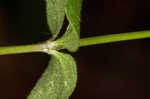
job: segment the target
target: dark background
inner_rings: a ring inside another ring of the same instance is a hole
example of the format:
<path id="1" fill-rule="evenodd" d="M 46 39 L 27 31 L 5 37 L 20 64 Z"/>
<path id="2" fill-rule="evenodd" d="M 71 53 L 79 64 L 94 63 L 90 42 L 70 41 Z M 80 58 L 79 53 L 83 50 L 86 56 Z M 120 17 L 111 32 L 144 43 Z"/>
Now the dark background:
<path id="1" fill-rule="evenodd" d="M 77 62 L 78 66 L 78 84 L 76 89 L 70 99 L 137 99 L 150 99 L 150 82 L 149 78 L 150 74 L 149 72 L 150 62 L 149 58 L 150 54 L 149 49 L 150 51 L 150 39 L 144 39 L 142 40 L 136 40 L 107 44 L 86 47 L 80 48 L 78 52 L 72 54 L 75 58 Z M 118 33 L 129 32 L 144 30 L 150 30 L 150 0 L 84 0 L 83 4 L 81 24 L 81 38 L 85 37 Z M 0 46 L 27 44 L 34 43 L 47 40 L 50 36 L 46 21 L 45 8 L 45 4 L 44 0 L 0 0 Z M 28 94 L 43 71 L 48 63 L 49 57 L 48 55 L 40 53 L 28 53 L 30 54 L 10 55 L 6 55 L 0 56 L 0 99 L 24 99 Z"/>

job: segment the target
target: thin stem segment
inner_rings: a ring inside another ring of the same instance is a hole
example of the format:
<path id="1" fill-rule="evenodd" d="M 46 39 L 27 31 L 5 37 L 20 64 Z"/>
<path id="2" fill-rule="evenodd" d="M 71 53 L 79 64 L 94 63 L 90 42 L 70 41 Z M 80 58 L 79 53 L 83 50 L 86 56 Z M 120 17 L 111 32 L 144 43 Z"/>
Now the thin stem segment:
<path id="1" fill-rule="evenodd" d="M 35 52 L 39 52 L 43 51 L 43 45 L 41 44 L 30 44 L 32 45 L 27 45 L 13 46 L 4 47 L 0 47 L 0 55 L 6 55 L 11 54 L 15 54 L 28 53 Z"/>
<path id="2" fill-rule="evenodd" d="M 124 41 L 137 39 L 150 38 L 150 29 L 149 31 L 145 31 L 133 32 L 118 34 L 106 35 L 102 36 L 98 36 L 94 37 L 84 38 L 80 40 L 80 47 L 92 45 L 101 44 L 109 43 L 121 41 Z"/>
<path id="3" fill-rule="evenodd" d="M 138 32 L 132 32 L 128 33 L 116 34 L 109 35 L 99 36 L 94 37 L 84 38 L 80 40 L 80 47 L 85 46 L 100 44 L 111 43 L 113 42 L 124 41 L 137 39 L 150 38 L 150 31 L 142 31 Z M 58 45 L 57 47 L 57 43 L 56 45 L 55 42 L 47 41 L 43 43 L 41 43 L 28 45 L 12 46 L 4 47 L 0 47 L 0 55 L 15 54 L 27 53 L 36 52 L 43 52 L 47 53 L 51 50 L 58 50 L 60 49 Z"/>

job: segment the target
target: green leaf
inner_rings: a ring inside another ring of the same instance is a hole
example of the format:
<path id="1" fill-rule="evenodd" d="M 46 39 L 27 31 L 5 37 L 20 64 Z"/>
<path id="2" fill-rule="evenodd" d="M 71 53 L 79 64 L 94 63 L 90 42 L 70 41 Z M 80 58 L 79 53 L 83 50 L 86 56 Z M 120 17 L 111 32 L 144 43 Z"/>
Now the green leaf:
<path id="1" fill-rule="evenodd" d="M 65 11 L 67 18 L 69 22 L 70 25 L 71 23 L 71 26 L 76 33 L 78 33 L 79 36 L 80 30 L 80 18 L 81 10 L 82 0 L 68 0 L 67 5 Z"/>
<path id="2" fill-rule="evenodd" d="M 75 86 L 76 86 L 77 76 L 76 64 L 73 58 L 68 54 L 62 53 L 55 51 L 52 52 L 53 55 L 47 69 L 46 70 L 31 92 L 27 99 L 68 99 L 70 95 L 71 95 L 74 90 Z"/>
<path id="3" fill-rule="evenodd" d="M 48 23 L 52 36 L 53 36 L 52 39 L 55 39 L 58 35 L 62 27 L 64 21 L 65 13 L 65 8 L 67 1 L 68 0 L 46 0 L 46 7 L 47 17 Z"/>
<path id="4" fill-rule="evenodd" d="M 74 52 L 78 49 L 79 45 L 80 33 L 80 16 L 81 8 L 82 0 L 68 0 L 67 5 L 65 9 L 65 11 L 67 18 L 69 22 L 68 28 L 67 29 L 65 33 L 61 38 L 56 41 L 57 45 L 62 46 L 72 52 Z"/>
<path id="5" fill-rule="evenodd" d="M 67 49 L 72 52 L 74 52 L 78 49 L 79 43 L 79 37 L 77 33 L 73 31 L 73 30 L 70 25 L 69 25 L 64 35 L 59 39 L 55 41 L 57 45 L 57 46 L 61 46 L 65 49 Z"/>

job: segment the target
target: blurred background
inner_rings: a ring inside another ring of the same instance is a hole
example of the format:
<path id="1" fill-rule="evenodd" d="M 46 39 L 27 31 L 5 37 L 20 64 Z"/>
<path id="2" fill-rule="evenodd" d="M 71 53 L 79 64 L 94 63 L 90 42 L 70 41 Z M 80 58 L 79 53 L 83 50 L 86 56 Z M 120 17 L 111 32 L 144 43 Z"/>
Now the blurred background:
<path id="1" fill-rule="evenodd" d="M 149 70 L 150 68 L 150 63 L 149 58 L 150 54 L 149 49 L 150 51 L 150 39 L 143 39 L 141 40 L 135 40 L 92 46 L 80 48 L 78 52 L 72 54 L 75 58 L 77 62 L 78 66 L 78 84 L 76 89 L 70 99 L 133 99 L 150 99 L 150 84 L 149 86 L 150 80 L 149 78 L 150 74 Z M 150 30 L 150 1 L 148 0 L 83 0 L 83 5 L 81 21 L 81 38 L 85 37 L 111 34 L 129 32 L 146 30 Z M 27 44 L 35 43 L 47 40 L 51 35 L 50 35 L 46 21 L 45 8 L 45 4 L 44 0 L 24 0 L 0 0 L 0 46 Z M 28 53 L 30 54 L 10 55 L 6 55 L 0 56 L 0 99 L 25 99 L 34 85 L 37 80 L 46 67 L 50 58 L 48 55 L 40 53 Z"/>

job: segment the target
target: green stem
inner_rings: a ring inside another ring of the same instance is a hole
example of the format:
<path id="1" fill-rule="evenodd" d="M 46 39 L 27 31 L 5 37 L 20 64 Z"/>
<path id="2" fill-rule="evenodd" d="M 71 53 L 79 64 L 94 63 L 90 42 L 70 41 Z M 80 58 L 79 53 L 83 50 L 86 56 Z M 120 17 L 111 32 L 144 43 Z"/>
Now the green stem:
<path id="1" fill-rule="evenodd" d="M 133 32 L 129 33 L 115 34 L 110 35 L 98 36 L 94 37 L 84 38 L 80 40 L 80 47 L 85 46 L 100 44 L 110 43 L 115 42 L 121 41 L 132 40 L 137 39 L 150 38 L 150 31 L 141 31 L 139 32 Z M 45 41 L 47 42 L 37 44 L 25 45 L 16 46 L 0 47 L 0 55 L 15 54 L 27 53 L 36 52 L 44 52 L 48 53 L 48 51 L 53 50 L 58 50 L 58 48 L 60 47 L 56 46 L 55 42 L 53 43 L 50 41 Z"/>
<path id="2" fill-rule="evenodd" d="M 99 44 L 112 43 L 113 42 L 124 41 L 137 39 L 150 38 L 150 29 L 149 31 L 145 31 L 133 32 L 128 33 L 116 34 L 109 35 L 99 36 L 94 37 L 84 38 L 80 40 L 80 47 L 85 46 L 94 45 Z"/>
<path id="3" fill-rule="evenodd" d="M 32 45 L 27 45 L 13 46 L 4 47 L 0 47 L 0 55 L 6 55 L 11 54 L 15 54 L 28 53 L 35 52 L 39 52 L 43 51 L 43 44 L 30 44 Z"/>

